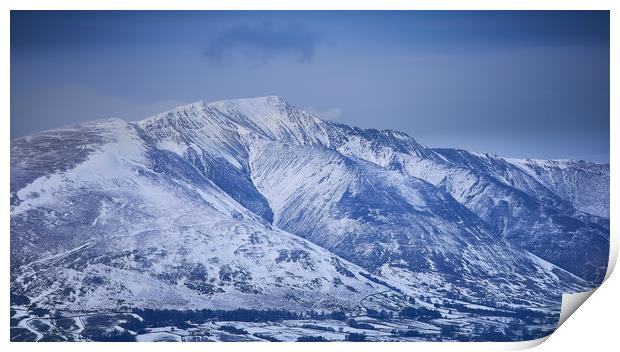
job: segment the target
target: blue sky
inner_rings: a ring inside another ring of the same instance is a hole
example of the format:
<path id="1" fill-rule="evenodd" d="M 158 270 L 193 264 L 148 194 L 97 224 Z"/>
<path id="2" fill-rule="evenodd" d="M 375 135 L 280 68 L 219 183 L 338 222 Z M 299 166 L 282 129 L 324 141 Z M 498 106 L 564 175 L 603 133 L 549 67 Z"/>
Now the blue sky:
<path id="1" fill-rule="evenodd" d="M 15 12 L 11 14 L 11 138 L 67 124 L 111 116 L 134 120 L 192 101 L 276 95 L 331 120 L 367 128 L 389 128 L 405 131 L 422 143 L 432 146 L 456 147 L 514 157 L 563 158 L 609 161 L 609 12 L 522 11 L 518 12 L 451 11 L 291 12 L 181 12 Z"/>

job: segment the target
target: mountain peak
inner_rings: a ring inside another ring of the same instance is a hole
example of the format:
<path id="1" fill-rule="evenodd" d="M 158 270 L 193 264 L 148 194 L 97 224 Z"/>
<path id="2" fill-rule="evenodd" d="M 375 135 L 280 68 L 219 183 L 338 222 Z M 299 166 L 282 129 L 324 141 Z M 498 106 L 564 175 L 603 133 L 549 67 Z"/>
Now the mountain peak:
<path id="1" fill-rule="evenodd" d="M 210 105 L 214 104 L 215 105 L 225 103 L 239 103 L 243 102 L 260 103 L 270 104 L 287 103 L 282 97 L 275 95 L 269 95 L 265 96 L 260 96 L 256 97 L 242 98 L 228 99 L 218 100 L 208 103 Z"/>
<path id="2" fill-rule="evenodd" d="M 216 110 L 229 117 L 242 115 L 253 120 L 280 115 L 286 115 L 288 111 L 296 109 L 280 96 L 271 95 L 261 97 L 230 99 L 207 102 L 201 100 L 191 103 L 179 106 L 144 119 L 140 121 L 142 124 L 157 121 L 170 121 L 175 120 L 181 117 L 204 117 L 208 114 L 208 110 Z"/>
<path id="3" fill-rule="evenodd" d="M 207 105 L 204 101 L 199 100 L 192 103 L 187 104 L 179 106 L 143 119 L 138 121 L 139 124 L 147 124 L 155 122 L 171 121 L 177 119 L 182 116 L 198 116 L 203 115 Z"/>
<path id="4" fill-rule="evenodd" d="M 284 111 L 286 106 L 291 106 L 282 97 L 270 95 L 272 96 L 268 96 L 249 98 L 245 98 L 221 100 L 208 103 L 207 106 L 223 111 L 234 111 L 252 114 L 267 113 L 280 112 Z"/>

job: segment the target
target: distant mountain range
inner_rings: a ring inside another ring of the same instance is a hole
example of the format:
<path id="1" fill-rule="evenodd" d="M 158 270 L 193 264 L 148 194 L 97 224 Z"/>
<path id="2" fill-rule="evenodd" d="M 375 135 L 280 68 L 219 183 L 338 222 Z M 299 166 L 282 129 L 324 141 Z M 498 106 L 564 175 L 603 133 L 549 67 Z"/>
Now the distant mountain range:
<path id="1" fill-rule="evenodd" d="M 285 309 L 295 312 L 320 311 L 362 315 L 374 310 L 400 312 L 406 307 L 446 313 L 466 303 L 497 309 L 542 311 L 557 316 L 562 293 L 582 291 L 599 285 L 606 274 L 609 246 L 609 165 L 580 161 L 513 159 L 455 149 L 428 148 L 399 131 L 363 129 L 322 120 L 274 96 L 207 103 L 197 102 L 132 123 L 117 119 L 98 120 L 11 140 L 11 294 L 52 313 L 116 312 L 137 309 Z"/>

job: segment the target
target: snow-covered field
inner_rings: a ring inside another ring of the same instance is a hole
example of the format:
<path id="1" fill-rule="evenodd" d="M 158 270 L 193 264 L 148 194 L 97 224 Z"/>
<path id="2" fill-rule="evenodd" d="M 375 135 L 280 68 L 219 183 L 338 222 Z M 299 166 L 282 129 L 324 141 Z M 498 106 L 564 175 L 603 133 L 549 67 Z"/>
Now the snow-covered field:
<path id="1" fill-rule="evenodd" d="M 515 327 L 515 319 L 502 316 L 487 315 L 482 322 L 478 316 L 460 312 L 452 312 L 442 318 L 417 320 L 400 318 L 378 319 L 365 316 L 359 316 L 345 320 L 323 319 L 319 320 L 307 319 L 255 322 L 216 320 L 199 323 L 188 321 L 180 327 L 158 323 L 150 325 L 145 323 L 136 328 L 135 322 L 141 318 L 138 314 L 122 313 L 93 314 L 63 318 L 44 318 L 25 315 L 15 319 L 15 327 L 12 327 L 12 336 L 14 341 L 182 341 L 190 342 L 225 341 L 353 341 L 357 338 L 366 341 L 414 341 L 435 340 L 440 341 L 483 340 L 492 334 L 497 338 L 506 335 L 505 330 Z M 551 319 L 524 327 L 525 338 L 535 338 L 550 333 L 554 327 Z"/>

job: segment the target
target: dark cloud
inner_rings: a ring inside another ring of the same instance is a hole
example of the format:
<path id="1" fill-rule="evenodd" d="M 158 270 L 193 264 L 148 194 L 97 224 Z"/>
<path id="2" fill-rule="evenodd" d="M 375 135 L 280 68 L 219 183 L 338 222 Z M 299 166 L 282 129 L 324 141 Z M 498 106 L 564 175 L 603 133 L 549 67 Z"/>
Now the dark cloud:
<path id="1" fill-rule="evenodd" d="M 242 60 L 254 63 L 265 63 L 276 58 L 285 58 L 300 62 L 310 62 L 313 58 L 321 37 L 318 33 L 311 31 L 300 25 L 290 23 L 283 26 L 277 26 L 265 22 L 254 27 L 245 25 L 236 26 L 223 31 L 216 32 L 208 41 L 204 53 L 207 58 L 216 62 L 224 62 L 230 60 Z"/>

